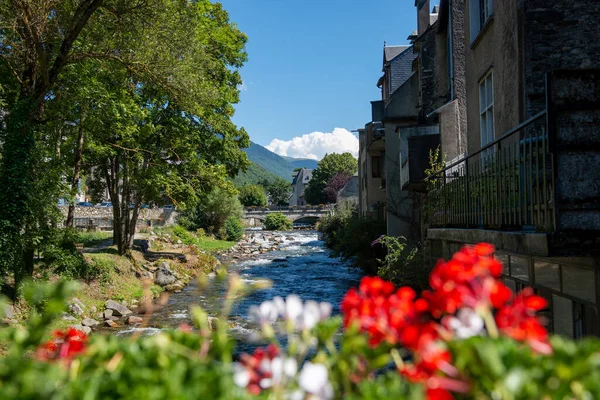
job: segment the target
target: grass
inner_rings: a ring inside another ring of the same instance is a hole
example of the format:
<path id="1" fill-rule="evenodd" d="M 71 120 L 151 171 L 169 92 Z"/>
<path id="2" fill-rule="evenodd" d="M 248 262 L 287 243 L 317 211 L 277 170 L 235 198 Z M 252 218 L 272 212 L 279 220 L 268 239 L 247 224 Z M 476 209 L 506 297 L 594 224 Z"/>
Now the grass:
<path id="1" fill-rule="evenodd" d="M 87 265 L 94 273 L 91 281 L 81 283 L 81 288 L 75 296 L 86 306 L 86 316 L 100 320 L 102 319 L 90 311 L 94 306 L 98 313 L 104 309 L 106 300 L 126 301 L 130 306 L 134 300 L 142 304 L 157 297 L 164 289 L 149 281 L 143 281 L 135 274 L 142 264 L 152 264 L 138 251 L 133 250 L 129 257 L 119 256 L 114 248 L 110 247 L 95 253 L 85 253 L 84 257 Z M 163 246 L 165 251 L 186 254 L 186 262 L 180 262 L 172 260 L 158 260 L 155 264 L 162 261 L 167 261 L 178 275 L 183 284 L 187 284 L 197 275 L 214 271 L 218 266 L 218 261 L 213 253 L 227 249 L 236 243 L 223 241 L 195 234 L 177 226 L 157 229 L 159 234 L 170 234 L 172 239 L 179 239 L 188 246 L 176 246 L 158 241 L 154 244 Z M 92 246 L 110 238 L 112 234 L 108 232 L 86 232 L 80 234 L 79 240 L 86 246 Z M 40 264 L 35 274 L 36 280 L 45 281 L 55 281 L 68 278 L 58 276 Z M 54 329 L 64 328 L 77 322 L 59 319 L 52 324 Z M 29 313 L 23 307 L 23 318 Z"/>
<path id="2" fill-rule="evenodd" d="M 95 232 L 80 232 L 78 235 L 79 239 L 79 243 L 83 243 L 83 247 L 92 247 L 97 245 L 113 237 L 113 233 L 104 231 L 99 231 Z"/>
<path id="3" fill-rule="evenodd" d="M 162 234 L 169 234 L 176 237 L 181 240 L 183 244 L 196 246 L 201 250 L 212 253 L 226 250 L 235 245 L 235 242 L 215 239 L 215 238 L 207 236 L 199 235 L 184 228 L 182 226 L 176 225 L 177 226 L 161 228 L 158 232 Z"/>

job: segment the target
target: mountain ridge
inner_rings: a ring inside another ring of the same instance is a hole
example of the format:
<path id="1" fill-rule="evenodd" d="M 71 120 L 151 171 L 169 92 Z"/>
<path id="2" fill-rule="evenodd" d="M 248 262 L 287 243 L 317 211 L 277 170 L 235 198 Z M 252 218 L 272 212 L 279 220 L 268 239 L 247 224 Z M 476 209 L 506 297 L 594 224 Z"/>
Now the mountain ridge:
<path id="1" fill-rule="evenodd" d="M 313 169 L 317 167 L 317 161 L 311 159 L 280 156 L 257 143 L 251 142 L 250 146 L 243 150 L 252 164 L 247 171 L 239 174 L 233 179 L 234 183 L 238 186 L 242 186 L 250 183 L 255 184 L 261 183 L 265 181 L 271 182 L 279 177 L 291 182 L 293 178 L 293 171 L 298 168 L 304 168 Z"/>

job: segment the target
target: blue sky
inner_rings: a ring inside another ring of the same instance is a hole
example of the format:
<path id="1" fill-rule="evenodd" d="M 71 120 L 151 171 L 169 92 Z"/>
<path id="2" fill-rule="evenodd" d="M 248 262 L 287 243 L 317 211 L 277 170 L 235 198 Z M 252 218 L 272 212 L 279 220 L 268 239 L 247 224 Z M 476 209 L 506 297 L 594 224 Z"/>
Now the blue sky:
<path id="1" fill-rule="evenodd" d="M 330 134 L 335 128 L 356 129 L 368 122 L 370 115 L 370 101 L 378 99 L 380 93 L 376 83 L 381 73 L 382 53 L 384 39 L 390 45 L 407 44 L 406 37 L 416 28 L 416 13 L 413 0 L 220 0 L 230 17 L 249 38 L 247 48 L 249 60 L 241 71 L 244 83 L 240 104 L 236 106 L 235 123 L 246 128 L 254 142 L 267 146 L 276 138 L 283 144 L 276 146 L 279 153 L 285 153 L 287 144 L 296 137 L 295 153 L 291 156 L 301 156 L 304 147 L 313 159 L 322 157 L 320 146 L 329 147 L 333 144 L 351 140 L 346 132 L 338 130 L 334 136 L 312 135 L 299 142 L 301 136 L 316 132 Z M 312 143 L 316 136 L 321 138 Z"/>

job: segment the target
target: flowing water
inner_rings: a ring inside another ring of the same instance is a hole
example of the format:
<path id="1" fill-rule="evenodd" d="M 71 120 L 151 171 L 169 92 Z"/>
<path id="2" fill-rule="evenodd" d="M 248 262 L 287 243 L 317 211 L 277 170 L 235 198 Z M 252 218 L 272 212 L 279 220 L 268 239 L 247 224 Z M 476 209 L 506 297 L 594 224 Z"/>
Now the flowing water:
<path id="1" fill-rule="evenodd" d="M 276 251 L 260 255 L 257 259 L 243 261 L 226 265 L 229 272 L 237 272 L 245 282 L 254 282 L 266 278 L 272 282 L 272 286 L 268 289 L 256 292 L 236 303 L 230 319 L 231 332 L 240 342 L 244 342 L 257 328 L 248 320 L 248 308 L 252 305 L 257 305 L 276 296 L 285 297 L 289 294 L 295 293 L 305 300 L 313 300 L 332 303 L 334 314 L 339 313 L 339 304 L 344 294 L 350 287 L 357 286 L 362 275 L 360 270 L 337 258 L 332 258 L 330 252 L 318 238 L 317 231 L 292 231 L 276 233 L 284 239 Z M 118 333 L 127 334 L 141 330 L 147 334 L 152 334 L 164 329 L 174 328 L 183 323 L 191 323 L 189 308 L 191 304 L 199 304 L 211 315 L 216 315 L 221 307 L 227 284 L 212 277 L 210 284 L 201 291 L 195 282 L 187 286 L 181 293 L 171 294 L 166 305 L 154 313 L 145 328 L 132 328 Z M 263 232 L 252 232 L 257 237 L 257 241 L 267 243 L 262 237 Z"/>

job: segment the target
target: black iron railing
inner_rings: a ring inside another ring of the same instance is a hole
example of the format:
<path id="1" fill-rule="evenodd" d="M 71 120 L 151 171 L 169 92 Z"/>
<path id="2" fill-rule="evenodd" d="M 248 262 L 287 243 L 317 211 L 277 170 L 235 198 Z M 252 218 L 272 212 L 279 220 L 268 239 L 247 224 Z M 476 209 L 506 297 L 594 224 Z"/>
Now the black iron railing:
<path id="1" fill-rule="evenodd" d="M 555 160 L 550 148 L 545 110 L 543 111 L 467 157 L 452 163 L 438 173 L 427 178 L 429 193 L 427 207 L 431 227 L 464 227 L 468 228 L 533 230 L 541 232 L 552 232 L 555 227 L 555 191 L 554 176 Z"/>

